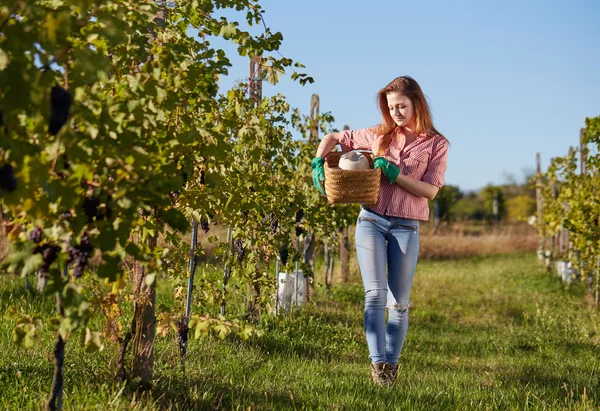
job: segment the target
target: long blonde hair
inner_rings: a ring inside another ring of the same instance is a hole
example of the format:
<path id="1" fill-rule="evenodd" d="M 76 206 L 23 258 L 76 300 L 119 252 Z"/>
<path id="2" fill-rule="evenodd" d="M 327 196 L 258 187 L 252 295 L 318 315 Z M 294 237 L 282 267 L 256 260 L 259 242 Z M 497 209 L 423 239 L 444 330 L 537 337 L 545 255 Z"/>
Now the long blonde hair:
<path id="1" fill-rule="evenodd" d="M 372 131 L 376 134 L 383 136 L 376 150 L 376 155 L 384 155 L 390 145 L 398 127 L 393 120 L 388 109 L 387 94 L 397 92 L 410 99 L 413 105 L 415 114 L 415 128 L 414 132 L 417 136 L 422 134 L 433 135 L 439 135 L 445 139 L 434 127 L 430 110 L 426 98 L 417 82 L 411 76 L 401 76 L 396 78 L 377 93 L 377 102 L 382 115 L 382 122 L 380 125 L 373 127 Z"/>

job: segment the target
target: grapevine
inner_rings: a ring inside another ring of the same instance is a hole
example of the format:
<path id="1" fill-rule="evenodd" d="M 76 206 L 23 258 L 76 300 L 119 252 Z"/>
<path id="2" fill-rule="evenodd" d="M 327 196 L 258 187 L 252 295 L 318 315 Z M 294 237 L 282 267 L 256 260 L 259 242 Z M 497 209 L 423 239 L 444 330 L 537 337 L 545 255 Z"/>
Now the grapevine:
<path id="1" fill-rule="evenodd" d="M 597 195 L 600 189 L 600 155 L 598 149 L 600 145 L 600 117 L 590 119 L 586 119 L 586 126 L 583 130 L 582 148 L 579 152 L 580 162 L 586 165 L 586 172 L 576 173 L 577 163 L 577 151 L 572 148 L 566 156 L 552 159 L 547 171 L 533 177 L 532 183 L 538 182 L 543 202 L 543 215 L 541 220 L 537 222 L 539 235 L 545 240 L 545 253 L 553 261 L 568 261 L 570 268 L 569 282 L 577 277 L 589 284 L 589 290 L 598 305 L 599 294 L 599 275 L 596 267 L 600 252 L 600 229 L 598 223 L 600 219 L 600 202 Z"/>

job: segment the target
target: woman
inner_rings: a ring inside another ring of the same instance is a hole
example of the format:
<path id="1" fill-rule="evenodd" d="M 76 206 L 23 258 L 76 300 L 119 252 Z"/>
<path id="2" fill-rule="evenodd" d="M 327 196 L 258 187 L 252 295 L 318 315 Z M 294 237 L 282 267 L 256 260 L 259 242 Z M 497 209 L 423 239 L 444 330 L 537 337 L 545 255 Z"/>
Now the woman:
<path id="1" fill-rule="evenodd" d="M 364 324 L 371 362 L 372 380 L 381 385 L 391 385 L 395 379 L 398 371 L 398 361 L 408 328 L 409 297 L 419 252 L 419 222 L 429 218 L 428 200 L 433 200 L 444 182 L 449 142 L 434 127 L 426 98 L 415 80 L 406 75 L 395 79 L 377 93 L 377 101 L 382 114 L 382 123 L 375 127 L 327 134 L 318 146 L 316 157 L 312 160 L 313 180 L 317 189 L 324 194 L 323 183 L 324 178 L 323 157 L 339 143 L 344 152 L 357 149 L 372 150 L 375 156 L 374 167 L 382 170 L 382 179 L 378 200 L 374 206 L 361 208 L 356 227 L 356 249 L 365 291 L 365 303 Z M 386 327 L 385 308 L 389 310 L 388 322 Z"/>

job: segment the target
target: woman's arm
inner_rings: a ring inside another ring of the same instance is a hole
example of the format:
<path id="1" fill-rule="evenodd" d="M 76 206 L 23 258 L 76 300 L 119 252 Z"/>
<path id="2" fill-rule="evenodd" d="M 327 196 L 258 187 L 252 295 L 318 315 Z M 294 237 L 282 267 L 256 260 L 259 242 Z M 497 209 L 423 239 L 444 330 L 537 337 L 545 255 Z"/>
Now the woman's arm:
<path id="1" fill-rule="evenodd" d="M 416 180 L 400 173 L 396 178 L 395 182 L 407 190 L 414 194 L 433 200 L 436 196 L 444 182 L 444 174 L 447 168 L 447 160 L 449 144 L 447 140 L 441 137 L 435 145 L 431 154 L 427 168 L 420 180 Z"/>
<path id="2" fill-rule="evenodd" d="M 324 158 L 324 156 L 328 154 L 338 144 L 340 139 L 342 136 L 342 132 L 336 132 L 330 133 L 325 135 L 321 141 L 317 149 L 316 156 L 314 157 L 319 157 Z"/>
<path id="3" fill-rule="evenodd" d="M 433 200 L 437 194 L 439 190 L 438 186 L 421 181 L 413 179 L 405 175 L 399 174 L 395 182 L 413 194 L 427 198 L 429 200 Z"/>

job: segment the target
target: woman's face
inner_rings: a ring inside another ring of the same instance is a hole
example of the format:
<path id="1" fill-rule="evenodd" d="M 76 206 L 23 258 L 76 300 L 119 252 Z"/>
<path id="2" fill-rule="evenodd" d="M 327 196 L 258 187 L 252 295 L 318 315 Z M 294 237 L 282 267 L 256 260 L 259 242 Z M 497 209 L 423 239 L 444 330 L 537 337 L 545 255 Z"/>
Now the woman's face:
<path id="1" fill-rule="evenodd" d="M 405 127 L 414 131 L 415 121 L 415 114 L 412 101 L 407 97 L 397 92 L 391 92 L 386 95 L 389 112 L 396 125 L 400 127 Z"/>

